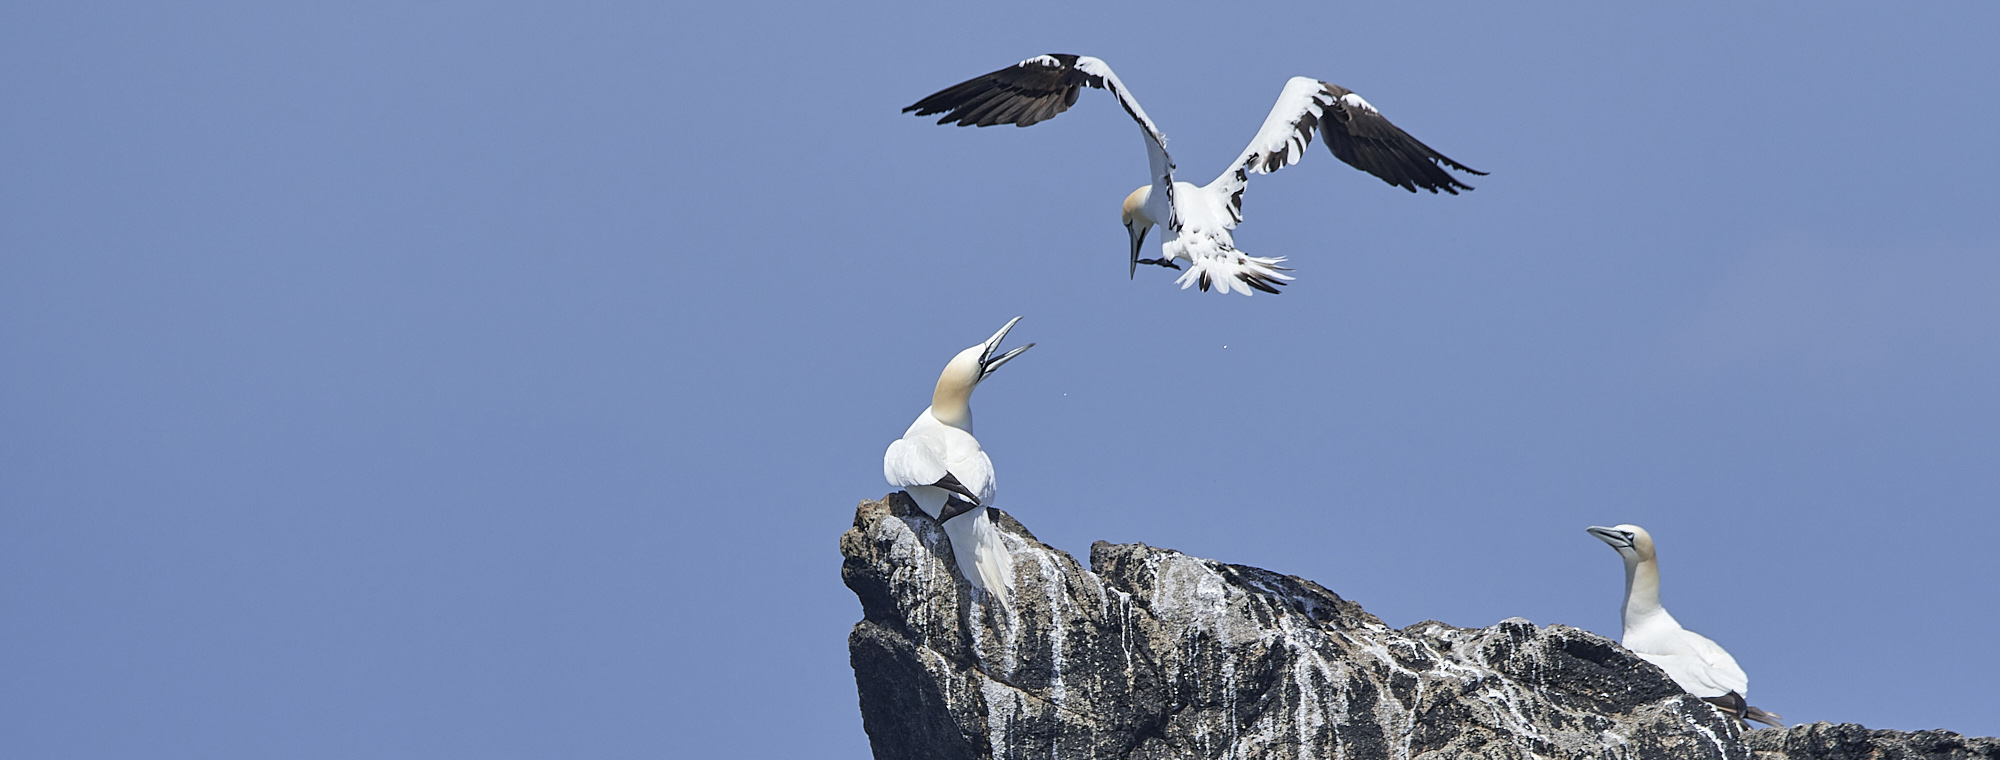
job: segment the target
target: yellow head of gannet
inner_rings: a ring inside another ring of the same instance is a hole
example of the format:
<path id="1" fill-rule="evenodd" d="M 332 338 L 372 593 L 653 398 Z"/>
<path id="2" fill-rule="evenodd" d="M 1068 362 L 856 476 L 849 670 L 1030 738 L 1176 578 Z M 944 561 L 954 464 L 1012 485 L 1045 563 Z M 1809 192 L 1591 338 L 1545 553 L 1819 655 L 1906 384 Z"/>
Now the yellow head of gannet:
<path id="1" fill-rule="evenodd" d="M 1654 543 L 1649 533 L 1639 526 L 1628 524 L 1622 524 L 1610 528 L 1591 526 L 1586 531 L 1613 547 L 1629 565 L 1645 561 L 1656 561 Z"/>
<path id="2" fill-rule="evenodd" d="M 1017 316 L 1008 322 L 987 340 L 961 351 L 945 367 L 934 389 L 931 413 L 939 422 L 971 433 L 972 422 L 969 401 L 973 388 L 1001 366 L 1035 345 L 1031 343 L 995 356 L 994 352 L 1007 334 L 1021 318 Z"/>
<path id="3" fill-rule="evenodd" d="M 1152 191 L 1152 185 L 1144 185 L 1130 193 L 1123 202 L 1121 210 L 1121 222 L 1128 231 L 1131 242 L 1131 262 L 1128 273 L 1128 278 L 1135 277 L 1137 264 L 1141 263 L 1140 254 L 1145 237 L 1151 228 L 1157 223 L 1146 211 L 1146 205 L 1150 199 Z M 1149 260 L 1145 263 L 1152 263 L 1159 260 Z"/>

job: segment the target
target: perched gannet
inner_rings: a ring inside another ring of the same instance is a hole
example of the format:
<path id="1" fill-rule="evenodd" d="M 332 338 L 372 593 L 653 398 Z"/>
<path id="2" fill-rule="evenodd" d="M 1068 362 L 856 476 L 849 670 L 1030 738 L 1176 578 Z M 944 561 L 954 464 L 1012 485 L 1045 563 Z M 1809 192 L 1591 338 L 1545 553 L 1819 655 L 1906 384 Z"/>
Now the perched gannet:
<path id="1" fill-rule="evenodd" d="M 1276 294 L 1291 270 L 1277 265 L 1286 259 L 1251 257 L 1235 248 L 1231 231 L 1242 221 L 1241 204 L 1249 173 L 1266 174 L 1299 162 L 1317 129 L 1334 155 L 1346 163 L 1414 193 L 1417 188 L 1456 195 L 1459 189 L 1471 190 L 1442 167 L 1483 175 L 1433 150 L 1391 123 L 1363 98 L 1344 87 L 1304 77 L 1290 79 L 1252 142 L 1221 175 L 1204 187 L 1174 180 L 1175 164 L 1164 148 L 1165 137 L 1104 61 L 1088 56 L 1053 54 L 1039 56 L 937 92 L 902 110 L 922 116 L 944 113 L 937 123 L 981 127 L 1010 123 L 1024 128 L 1055 116 L 1075 104 L 1082 86 L 1110 90 L 1141 128 L 1151 165 L 1151 182 L 1127 195 L 1120 214 L 1131 240 L 1130 276 L 1141 262 L 1180 270 L 1177 258 L 1191 265 L 1177 280 L 1184 290 L 1191 285 L 1252 295 L 1253 289 Z M 1163 228 L 1160 259 L 1139 259 L 1145 236 L 1155 224 Z"/>
<path id="2" fill-rule="evenodd" d="M 975 386 L 1004 364 L 1036 344 L 1031 343 L 994 356 L 996 348 L 1021 317 L 1016 316 L 985 341 L 959 352 L 945 367 L 935 387 L 932 405 L 921 413 L 898 441 L 891 442 L 884 456 L 884 475 L 890 484 L 903 488 L 922 509 L 945 527 L 961 575 L 975 587 L 994 595 L 1005 606 L 1012 583 L 1012 563 L 1008 552 L 985 507 L 991 504 L 997 491 L 992 464 L 973 434 L 969 398 Z"/>
<path id="3" fill-rule="evenodd" d="M 1640 657 L 1661 667 L 1675 682 L 1690 693 L 1713 704 L 1740 721 L 1748 719 L 1782 728 L 1781 717 L 1746 704 L 1748 677 L 1728 652 L 1711 640 L 1682 627 L 1662 606 L 1659 599 L 1659 573 L 1653 540 L 1647 532 L 1636 525 L 1624 524 L 1613 527 L 1590 526 L 1586 531 L 1613 547 L 1625 562 L 1626 594 L 1622 607 L 1623 629 L 1622 644 Z"/>

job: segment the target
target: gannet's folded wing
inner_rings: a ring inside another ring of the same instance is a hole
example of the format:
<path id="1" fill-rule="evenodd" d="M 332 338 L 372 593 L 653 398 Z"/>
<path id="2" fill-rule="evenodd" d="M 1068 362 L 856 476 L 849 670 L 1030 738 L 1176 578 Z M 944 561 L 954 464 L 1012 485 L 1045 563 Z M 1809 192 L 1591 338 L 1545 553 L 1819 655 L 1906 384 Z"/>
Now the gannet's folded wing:
<path id="1" fill-rule="evenodd" d="M 1445 166 L 1475 175 L 1487 174 L 1463 165 L 1430 148 L 1384 118 L 1378 110 L 1358 95 L 1339 85 L 1320 82 L 1333 101 L 1326 106 L 1320 127 L 1322 137 L 1333 154 L 1346 163 L 1414 193 L 1417 188 L 1453 194 L 1474 188 L 1459 181 L 1445 170 Z"/>
<path id="2" fill-rule="evenodd" d="M 1701 679 L 1705 683 L 1727 692 L 1748 695 L 1748 677 L 1728 652 L 1715 642 L 1699 634 L 1683 629 L 1681 633 L 1689 647 L 1705 666 Z"/>
<path id="3" fill-rule="evenodd" d="M 920 441 L 900 439 L 890 444 L 884 456 L 884 472 L 886 480 L 892 485 L 901 488 L 916 486 L 935 486 L 965 497 L 976 506 L 983 501 L 974 490 L 968 487 L 951 471 L 939 453 Z M 988 467 L 990 481 L 990 463 Z"/>
<path id="4" fill-rule="evenodd" d="M 949 463 L 950 474 L 963 484 L 966 495 L 975 505 L 990 505 L 997 494 L 997 485 L 992 463 L 988 455 L 982 450 L 975 450 L 955 457 Z"/>
<path id="5" fill-rule="evenodd" d="M 1110 91 L 1144 132 L 1155 186 L 1165 187 L 1171 202 L 1173 162 L 1164 147 L 1165 137 L 1105 62 L 1095 57 L 1048 53 L 941 90 L 902 110 L 920 116 L 944 114 L 937 123 L 980 127 L 1008 124 L 1024 127 L 1052 118 L 1074 105 L 1083 86 Z"/>

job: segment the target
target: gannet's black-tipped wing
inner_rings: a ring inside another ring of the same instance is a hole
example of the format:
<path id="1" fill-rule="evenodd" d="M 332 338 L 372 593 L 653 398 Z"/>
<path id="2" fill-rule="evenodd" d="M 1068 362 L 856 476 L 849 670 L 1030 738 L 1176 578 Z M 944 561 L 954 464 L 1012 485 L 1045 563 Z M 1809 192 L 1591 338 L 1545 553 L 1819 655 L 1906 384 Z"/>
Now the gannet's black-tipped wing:
<path id="1" fill-rule="evenodd" d="M 941 524 L 946 522 L 957 516 L 978 508 L 980 505 L 967 501 L 955 495 L 948 496 L 945 504 L 941 509 L 936 521 Z"/>
<path id="2" fill-rule="evenodd" d="M 1444 170 L 1439 163 L 1473 174 L 1486 174 L 1463 166 L 1424 145 L 1382 117 L 1369 103 L 1342 87 L 1304 77 L 1294 77 L 1287 83 L 1259 131 L 1237 160 L 1208 187 L 1225 200 L 1232 226 L 1242 221 L 1241 204 L 1249 174 L 1267 174 L 1300 162 L 1316 131 L 1322 135 L 1333 154 L 1344 162 L 1412 192 L 1419 188 L 1456 194 L 1459 189 L 1472 190 Z"/>
<path id="3" fill-rule="evenodd" d="M 917 486 L 933 486 L 949 492 L 947 498 L 960 499 L 974 506 L 990 503 L 995 496 L 996 486 L 990 458 L 979 448 L 976 440 L 963 431 L 942 425 L 926 414 L 901 439 L 891 442 L 884 455 L 884 476 L 892 486 L 906 489 Z"/>
<path id="4" fill-rule="evenodd" d="M 899 439 L 891 444 L 885 455 L 885 475 L 891 484 L 903 488 L 921 485 L 938 487 L 965 499 L 975 506 L 981 504 L 981 497 L 954 474 L 938 451 L 921 440 Z"/>
<path id="5" fill-rule="evenodd" d="M 1702 700 L 1716 706 L 1731 717 L 1742 722 L 1750 708 L 1743 697 L 1736 692 L 1732 691 L 1720 696 L 1702 697 Z"/>
<path id="6" fill-rule="evenodd" d="M 1746 704 L 1745 708 L 1744 719 L 1761 723 L 1774 727 L 1781 728 L 1785 727 L 1782 716 Z"/>
<path id="7" fill-rule="evenodd" d="M 961 83 L 937 92 L 904 109 L 919 116 L 945 114 L 937 123 L 981 127 L 1008 124 L 1024 127 L 1052 118 L 1075 104 L 1082 87 L 1105 88 L 1102 79 L 1077 68 L 1079 56 L 1067 54 L 1052 54 L 1037 57 Z"/>
<path id="8" fill-rule="evenodd" d="M 979 506 L 979 497 L 968 488 L 954 475 L 948 472 L 945 476 L 930 485 L 944 489 L 965 499 L 973 506 Z"/>
<path id="9" fill-rule="evenodd" d="M 1388 183 L 1413 192 L 1420 188 L 1436 193 L 1440 191 L 1455 195 L 1461 190 L 1473 190 L 1446 171 L 1445 167 L 1476 175 L 1487 174 L 1461 164 L 1431 148 L 1388 121 L 1368 102 L 1344 87 L 1320 82 L 1333 99 L 1324 112 L 1320 129 L 1330 151 L 1343 162 L 1374 175 Z"/>
<path id="10" fill-rule="evenodd" d="M 1164 147 L 1165 137 L 1104 61 L 1093 57 L 1068 54 L 1049 54 L 1036 57 L 941 90 L 902 110 L 920 116 L 943 115 L 936 123 L 983 127 L 1004 124 L 1026 127 L 1056 116 L 1075 103 L 1082 87 L 1110 90 L 1145 135 L 1155 188 L 1163 188 L 1173 209 L 1172 160 Z M 1178 229 L 1178 219 L 1168 219 L 1169 226 Z"/>
<path id="11" fill-rule="evenodd" d="M 1746 699 L 1734 691 L 1718 696 L 1700 698 L 1718 708 L 1747 728 L 1748 721 L 1754 721 L 1778 728 L 1784 728 L 1781 716 L 1747 704 Z"/>

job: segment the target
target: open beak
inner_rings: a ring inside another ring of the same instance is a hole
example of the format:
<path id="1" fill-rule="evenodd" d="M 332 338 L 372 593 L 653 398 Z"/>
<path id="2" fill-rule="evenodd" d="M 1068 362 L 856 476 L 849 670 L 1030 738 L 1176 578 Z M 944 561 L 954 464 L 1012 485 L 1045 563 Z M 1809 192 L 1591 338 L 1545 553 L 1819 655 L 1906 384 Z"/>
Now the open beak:
<path id="1" fill-rule="evenodd" d="M 980 379 L 984 379 L 1000 367 L 1036 344 L 1031 343 L 1025 346 L 1017 347 L 997 356 L 994 353 L 1007 334 L 1022 317 L 1018 316 L 1011 320 L 985 342 L 980 361 L 981 366 Z"/>
<path id="2" fill-rule="evenodd" d="M 1128 279 L 1135 279 L 1136 273 L 1136 267 L 1139 261 L 1139 255 L 1145 238 L 1151 227 L 1150 225 L 1140 228 L 1131 223 L 1127 223 L 1128 234 L 1131 239 L 1131 247 L 1130 266 L 1128 272 Z"/>
<path id="3" fill-rule="evenodd" d="M 1633 542 L 1624 532 L 1610 528 L 1598 526 L 1589 526 L 1586 531 L 1616 549 L 1628 549 L 1633 548 Z"/>

